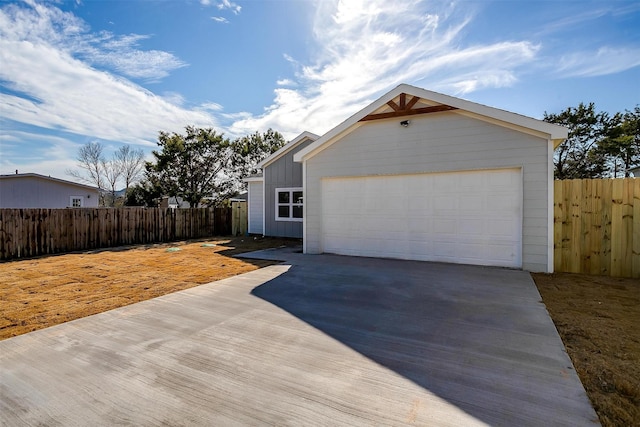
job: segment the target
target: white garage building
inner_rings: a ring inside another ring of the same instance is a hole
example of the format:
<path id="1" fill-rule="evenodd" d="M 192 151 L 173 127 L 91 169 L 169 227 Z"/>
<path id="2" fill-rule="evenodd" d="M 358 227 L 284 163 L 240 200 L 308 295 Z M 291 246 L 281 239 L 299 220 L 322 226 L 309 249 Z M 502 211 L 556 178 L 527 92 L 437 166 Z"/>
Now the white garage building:
<path id="1" fill-rule="evenodd" d="M 553 149 L 568 136 L 565 128 L 538 120 L 407 85 L 400 85 L 296 153 L 292 158 L 303 165 L 304 218 L 303 229 L 304 253 L 328 253 L 512 267 L 535 271 L 553 271 Z"/>

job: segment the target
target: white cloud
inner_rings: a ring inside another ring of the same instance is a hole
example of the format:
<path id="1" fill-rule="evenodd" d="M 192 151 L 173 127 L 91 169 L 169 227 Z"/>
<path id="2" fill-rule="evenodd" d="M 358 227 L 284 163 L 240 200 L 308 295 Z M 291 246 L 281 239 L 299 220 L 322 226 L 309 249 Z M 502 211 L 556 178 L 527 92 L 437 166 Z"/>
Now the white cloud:
<path id="1" fill-rule="evenodd" d="M 287 78 L 283 79 L 277 80 L 276 84 L 279 86 L 296 86 L 296 82 L 290 79 L 285 79 Z"/>
<path id="2" fill-rule="evenodd" d="M 217 17 L 211 17 L 211 19 L 217 22 L 221 23 L 225 23 L 225 24 L 229 23 L 229 20 L 223 17 L 219 16 Z"/>
<path id="3" fill-rule="evenodd" d="M 85 22 L 71 13 L 43 4 L 28 1 L 29 7 L 23 7 L 16 5 L 9 5 L 0 10 L 0 38 L 6 41 L 29 41 L 37 45 L 44 44 L 65 52 L 72 56 L 94 65 L 106 67 L 125 76 L 150 81 L 156 81 L 167 76 L 173 70 L 187 66 L 188 65 L 170 53 L 156 50 L 143 51 L 137 48 L 139 42 L 150 36 L 134 34 L 119 36 L 107 31 L 92 33 Z"/>
<path id="4" fill-rule="evenodd" d="M 640 49 L 632 47 L 601 47 L 595 54 L 592 52 L 582 52 L 566 55 L 560 58 L 559 64 L 555 70 L 560 76 L 567 77 L 592 77 L 618 73 L 635 67 L 640 66 Z"/>
<path id="5" fill-rule="evenodd" d="M 0 174 L 13 174 L 17 170 L 21 173 L 34 173 L 49 174 L 58 178 L 73 180 L 66 176 L 66 170 L 75 167 L 75 159 L 69 153 L 76 153 L 80 145 L 59 136 L 45 135 L 21 131 L 14 131 L 6 130 L 0 137 Z M 23 141 L 31 141 L 26 143 Z"/>
<path id="6" fill-rule="evenodd" d="M 241 11 L 242 7 L 235 3 L 228 0 L 222 0 L 222 1 L 216 4 L 217 8 L 220 10 L 230 10 L 236 15 L 238 15 Z"/>
<path id="7" fill-rule="evenodd" d="M 561 33 L 580 27 L 586 28 L 592 32 L 600 25 L 596 21 L 608 15 L 618 17 L 637 13 L 640 9 L 640 3 L 636 2 L 616 1 L 610 2 L 598 2 L 593 4 L 594 8 L 585 7 L 581 3 L 575 2 L 576 8 L 575 13 L 568 13 L 561 18 L 555 20 L 556 13 L 553 14 L 553 18 L 532 35 L 538 37 L 556 33 Z"/>
<path id="8" fill-rule="evenodd" d="M 302 63 L 289 55 L 283 57 L 293 65 L 296 72 L 295 79 L 278 81 L 273 103 L 262 114 L 243 117 L 231 126 L 232 133 L 239 134 L 270 127 L 279 130 L 289 137 L 305 129 L 322 134 L 397 84 L 405 82 L 458 95 L 489 87 L 513 86 L 522 67 L 535 62 L 540 47 L 525 40 L 500 42 L 481 45 L 464 46 L 465 27 L 473 20 L 473 9 L 467 1 L 459 6 L 455 3 L 427 2 L 416 0 L 391 1 L 387 0 L 318 0 L 312 26 L 317 54 L 312 62 Z"/>
<path id="9" fill-rule="evenodd" d="M 0 94 L 3 119 L 25 124 L 113 141 L 151 145 L 156 141 L 158 130 L 179 131 L 187 124 L 199 126 L 217 126 L 214 117 L 204 109 L 186 109 L 181 106 L 182 100 L 178 94 L 171 94 L 164 99 L 125 79 L 93 67 L 91 60 L 73 55 L 90 45 L 95 47 L 91 52 L 94 59 L 102 53 L 110 58 L 109 49 L 114 53 L 123 46 L 127 49 L 143 36 L 116 37 L 109 34 L 90 34 L 82 20 L 47 5 L 36 4 L 29 8 L 10 5 L 0 10 L 0 81 L 8 91 Z M 147 77 L 157 77 L 167 70 L 167 57 L 153 51 L 122 58 L 122 63 L 113 65 L 136 75 L 136 65 L 143 62 L 157 72 Z M 88 43 L 81 38 L 103 41 Z M 105 46 L 106 52 L 94 46 Z"/>
<path id="10" fill-rule="evenodd" d="M 211 102 L 207 102 L 209 103 L 204 103 L 200 105 L 199 109 L 204 110 L 206 110 L 216 112 L 221 111 L 223 110 L 223 106 L 217 103 Z"/>
<path id="11" fill-rule="evenodd" d="M 185 104 L 185 99 L 180 93 L 167 91 L 169 92 L 165 92 L 161 95 L 162 99 L 163 99 L 173 105 L 181 107 Z"/>

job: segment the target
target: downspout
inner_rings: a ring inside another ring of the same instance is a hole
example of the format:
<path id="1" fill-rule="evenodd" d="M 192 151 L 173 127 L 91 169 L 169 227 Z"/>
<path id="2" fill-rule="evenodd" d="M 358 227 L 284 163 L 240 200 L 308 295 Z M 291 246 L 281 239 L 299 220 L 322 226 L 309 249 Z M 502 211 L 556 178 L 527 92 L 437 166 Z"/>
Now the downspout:
<path id="1" fill-rule="evenodd" d="M 306 169 L 307 161 L 303 159 L 302 166 L 302 173 L 303 195 L 304 199 L 303 200 L 303 252 L 305 255 L 307 252 L 307 209 L 308 203 L 307 188 Z"/>
<path id="2" fill-rule="evenodd" d="M 547 273 L 553 273 L 554 269 L 554 221 L 554 166 L 553 162 L 554 146 L 554 141 L 550 138 L 547 145 L 548 149 L 547 174 L 548 189 L 547 216 L 547 226 L 548 230 L 547 245 Z"/>

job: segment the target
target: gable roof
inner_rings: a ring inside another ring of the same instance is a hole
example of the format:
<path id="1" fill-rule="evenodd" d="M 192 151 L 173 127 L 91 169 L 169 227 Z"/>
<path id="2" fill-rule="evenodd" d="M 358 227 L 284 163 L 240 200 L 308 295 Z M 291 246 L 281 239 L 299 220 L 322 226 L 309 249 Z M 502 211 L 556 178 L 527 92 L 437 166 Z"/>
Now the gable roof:
<path id="1" fill-rule="evenodd" d="M 66 185 L 70 185 L 90 190 L 99 191 L 98 187 L 95 187 L 70 181 L 43 175 L 35 173 L 22 173 L 18 174 L 12 174 L 0 175 L 0 179 L 31 178 L 36 178 L 48 180 L 55 182 L 62 183 Z"/>
<path id="2" fill-rule="evenodd" d="M 317 135 L 307 131 L 305 131 L 265 159 L 256 165 L 259 168 L 263 168 L 274 162 L 307 140 L 315 141 L 320 137 Z"/>
<path id="3" fill-rule="evenodd" d="M 295 154 L 294 161 L 301 162 L 313 156 L 339 139 L 361 126 L 368 121 L 397 117 L 408 117 L 414 115 L 446 111 L 467 116 L 541 137 L 551 140 L 555 149 L 568 135 L 568 129 L 561 126 L 549 123 L 522 115 L 491 107 L 405 84 L 401 84 L 353 115 Z"/>

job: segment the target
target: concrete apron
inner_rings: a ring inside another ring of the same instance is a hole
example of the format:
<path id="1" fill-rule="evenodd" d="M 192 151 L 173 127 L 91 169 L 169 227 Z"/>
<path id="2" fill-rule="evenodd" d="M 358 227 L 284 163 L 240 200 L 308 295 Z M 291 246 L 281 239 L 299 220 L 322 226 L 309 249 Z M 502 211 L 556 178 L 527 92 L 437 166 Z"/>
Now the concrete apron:
<path id="1" fill-rule="evenodd" d="M 596 416 L 530 276 L 526 272 L 495 268 L 321 255 L 309 256 L 285 250 L 253 252 L 250 257 L 283 260 L 287 262 L 0 342 L 0 425 L 435 425 L 439 426 L 508 425 L 598 425 Z"/>

